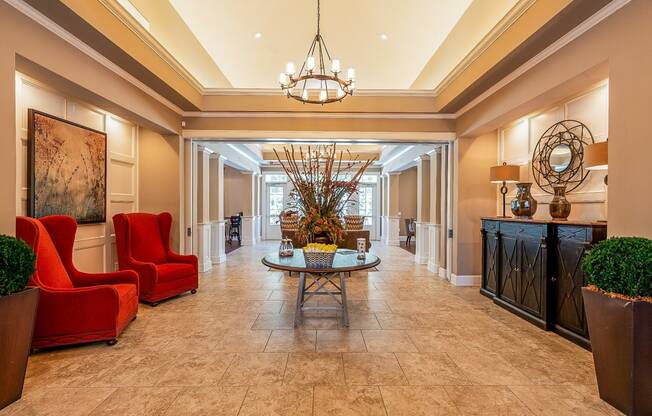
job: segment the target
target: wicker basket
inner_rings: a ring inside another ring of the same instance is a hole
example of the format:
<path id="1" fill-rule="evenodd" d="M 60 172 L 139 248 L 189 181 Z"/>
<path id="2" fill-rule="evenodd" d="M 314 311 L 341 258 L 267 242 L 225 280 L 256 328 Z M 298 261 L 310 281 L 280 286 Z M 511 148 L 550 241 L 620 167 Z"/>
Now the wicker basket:
<path id="1" fill-rule="evenodd" d="M 304 260 L 307 268 L 312 268 L 316 269 L 323 268 L 328 268 L 332 266 L 335 256 L 335 252 L 309 252 L 303 251 L 304 256 Z"/>

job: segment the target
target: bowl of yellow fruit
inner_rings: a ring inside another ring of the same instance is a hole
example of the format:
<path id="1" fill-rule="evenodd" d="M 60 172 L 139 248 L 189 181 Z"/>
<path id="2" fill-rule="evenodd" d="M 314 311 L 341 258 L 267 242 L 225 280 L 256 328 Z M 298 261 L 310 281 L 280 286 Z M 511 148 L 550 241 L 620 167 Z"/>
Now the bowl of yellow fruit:
<path id="1" fill-rule="evenodd" d="M 330 244 L 310 243 L 303 248 L 304 260 L 307 268 L 327 268 L 331 267 L 336 253 L 337 247 L 335 244 Z"/>

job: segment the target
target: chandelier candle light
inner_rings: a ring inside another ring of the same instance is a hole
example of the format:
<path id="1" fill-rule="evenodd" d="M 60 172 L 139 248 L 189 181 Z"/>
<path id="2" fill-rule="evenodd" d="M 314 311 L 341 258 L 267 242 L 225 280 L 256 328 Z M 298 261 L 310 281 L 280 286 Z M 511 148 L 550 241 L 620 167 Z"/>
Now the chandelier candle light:
<path id="1" fill-rule="evenodd" d="M 285 71 L 279 75 L 279 83 L 286 96 L 304 103 L 322 104 L 341 101 L 348 95 L 353 95 L 355 87 L 355 71 L 352 67 L 347 70 L 346 80 L 340 78 L 341 66 L 339 59 L 332 59 L 320 31 L 320 0 L 317 0 L 317 32 L 308 51 L 307 56 L 298 73 L 293 62 L 288 62 Z"/>

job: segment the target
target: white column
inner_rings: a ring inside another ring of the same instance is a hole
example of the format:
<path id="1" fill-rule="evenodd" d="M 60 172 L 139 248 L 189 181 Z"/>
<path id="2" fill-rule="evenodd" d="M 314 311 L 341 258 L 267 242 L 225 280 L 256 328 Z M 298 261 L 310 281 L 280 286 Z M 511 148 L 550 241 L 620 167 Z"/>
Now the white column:
<path id="1" fill-rule="evenodd" d="M 209 170 L 209 157 L 212 152 L 203 146 L 197 146 L 197 153 L 197 234 L 198 251 L 197 249 L 199 272 L 206 272 L 212 269 L 211 256 L 211 246 L 210 201 L 209 189 L 210 191 Z"/>
<path id="2" fill-rule="evenodd" d="M 416 249 L 414 258 L 416 263 L 424 265 L 428 263 L 429 253 L 429 226 L 428 226 L 430 211 L 430 157 L 427 155 L 421 155 L 417 162 L 417 214 L 415 232 Z"/>
<path id="3" fill-rule="evenodd" d="M 447 244 L 447 190 L 448 182 L 447 178 L 448 172 L 447 168 L 448 162 L 448 145 L 442 145 L 440 159 L 440 188 L 439 192 L 440 200 L 440 211 L 439 250 L 439 274 L 442 278 L 447 276 L 446 250 Z"/>
<path id="4" fill-rule="evenodd" d="M 400 242 L 400 219 L 398 202 L 399 200 L 399 178 L 400 172 L 391 172 L 386 176 L 387 182 L 387 224 L 386 228 L 387 232 L 384 241 L 386 245 L 399 246 Z"/>
<path id="5" fill-rule="evenodd" d="M 247 172 L 242 172 L 245 178 L 242 189 L 242 195 L 244 208 L 241 227 L 242 239 L 242 245 L 245 246 L 256 245 L 255 202 L 256 172 L 245 171 Z"/>
<path id="6" fill-rule="evenodd" d="M 429 271 L 438 274 L 439 270 L 439 236 L 440 228 L 438 223 L 439 219 L 437 214 L 440 198 L 438 194 L 440 185 L 439 180 L 439 162 L 441 151 L 438 146 L 431 155 L 430 162 L 430 180 L 429 184 L 430 192 L 430 214 L 428 228 L 429 252 L 427 265 Z"/>
<path id="7" fill-rule="evenodd" d="M 224 156 L 217 154 L 212 154 L 209 162 L 210 172 L 210 209 L 211 231 L 211 260 L 213 264 L 218 264 L 226 261 L 225 246 L 225 231 L 224 208 Z"/>
<path id="8" fill-rule="evenodd" d="M 446 233 L 447 239 L 446 256 L 447 272 L 446 277 L 450 282 L 452 275 L 452 261 L 453 239 L 454 228 L 453 215 L 453 202 L 454 194 L 453 196 L 454 188 L 454 161 L 456 157 L 456 147 L 454 142 L 449 142 L 447 156 L 448 154 L 447 173 L 447 192 L 446 196 L 447 202 L 447 224 Z"/>
<path id="9" fill-rule="evenodd" d="M 255 225 L 256 233 L 255 238 L 258 243 L 262 240 L 262 188 L 263 184 L 262 182 L 263 178 L 262 174 L 256 174 L 256 207 L 255 205 L 256 213 L 256 227 Z"/>

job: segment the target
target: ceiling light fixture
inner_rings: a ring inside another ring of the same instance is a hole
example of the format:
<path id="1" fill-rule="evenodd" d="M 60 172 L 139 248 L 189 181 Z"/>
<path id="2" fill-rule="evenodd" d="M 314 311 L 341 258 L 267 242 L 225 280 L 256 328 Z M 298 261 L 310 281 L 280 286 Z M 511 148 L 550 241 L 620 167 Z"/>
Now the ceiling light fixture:
<path id="1" fill-rule="evenodd" d="M 341 101 L 348 95 L 353 95 L 355 87 L 355 69 L 348 68 L 346 80 L 339 78 L 341 68 L 339 59 L 332 59 L 323 38 L 320 33 L 320 0 L 317 0 L 317 32 L 308 51 L 307 56 L 298 73 L 293 62 L 288 62 L 285 71 L 279 75 L 280 86 L 286 96 L 304 103 L 322 104 Z"/>
<path id="2" fill-rule="evenodd" d="M 260 39 L 262 37 L 262 33 L 258 32 L 257 31 L 254 35 L 254 36 L 256 39 Z"/>
<path id="3" fill-rule="evenodd" d="M 387 40 L 388 38 L 388 36 L 386 34 L 382 33 L 381 35 L 380 33 L 380 38 L 383 40 Z"/>

